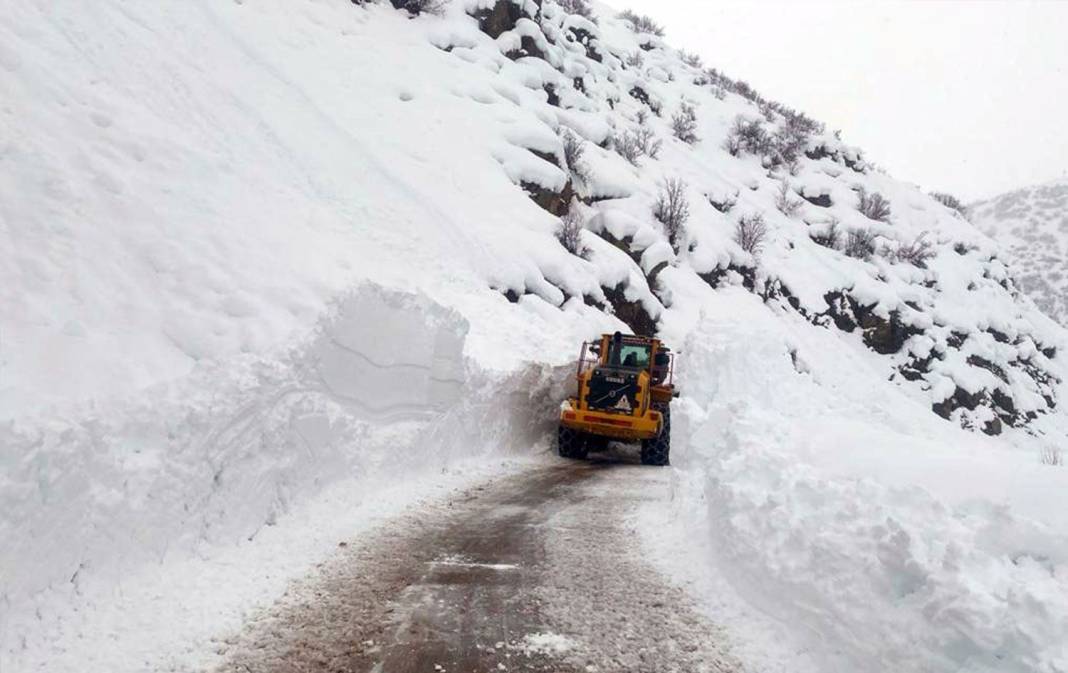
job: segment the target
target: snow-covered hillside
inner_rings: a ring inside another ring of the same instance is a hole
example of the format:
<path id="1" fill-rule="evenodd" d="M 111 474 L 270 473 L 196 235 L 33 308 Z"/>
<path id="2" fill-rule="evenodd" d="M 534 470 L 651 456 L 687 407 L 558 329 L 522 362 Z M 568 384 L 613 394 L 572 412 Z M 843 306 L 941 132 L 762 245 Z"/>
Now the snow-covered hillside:
<path id="1" fill-rule="evenodd" d="M 997 241 L 1004 251 L 1012 272 L 1021 289 L 1048 315 L 1064 325 L 1068 325 L 1068 178 L 1037 186 L 1014 191 L 969 206 L 968 215 L 974 224 L 989 236 Z"/>
<path id="2" fill-rule="evenodd" d="M 210 653 L 178 624 L 169 643 L 130 644 L 122 626 L 91 630 L 87 622 L 138 614 L 136 593 L 111 590 L 142 568 L 213 560 L 227 545 L 247 544 L 334 485 L 372 497 L 383 484 L 542 448 L 579 342 L 606 329 L 656 330 L 678 347 L 684 388 L 673 455 L 686 500 L 672 523 L 716 549 L 689 567 L 729 577 L 741 596 L 783 624 L 816 614 L 804 639 L 820 669 L 1065 671 L 1068 472 L 1055 464 L 1068 446 L 1068 418 L 1063 409 L 1067 334 L 1017 291 L 996 244 L 928 195 L 873 168 L 863 155 L 818 124 L 685 55 L 601 5 L 590 18 L 570 13 L 551 0 L 451 0 L 436 14 L 413 16 L 386 3 L 339 0 L 67 4 L 33 0 L 8 7 L 0 28 L 0 517 L 0 602 L 7 610 L 0 656 L 26 669 L 79 670 L 98 643 L 83 634 L 109 632 L 109 670 L 137 670 Z M 566 212 L 581 228 L 573 252 L 556 238 Z M 235 603 L 211 610 L 232 619 L 248 606 Z M 671 186 L 682 199 L 657 208 Z"/>

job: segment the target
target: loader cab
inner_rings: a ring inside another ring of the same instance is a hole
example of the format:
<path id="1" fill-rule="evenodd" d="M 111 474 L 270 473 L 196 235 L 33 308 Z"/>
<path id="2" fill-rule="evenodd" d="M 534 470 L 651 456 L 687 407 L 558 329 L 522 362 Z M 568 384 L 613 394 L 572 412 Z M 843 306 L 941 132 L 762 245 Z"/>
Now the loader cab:
<path id="1" fill-rule="evenodd" d="M 578 379 L 584 379 L 598 371 L 614 371 L 624 375 L 637 377 L 643 373 L 647 373 L 651 386 L 673 388 L 673 354 L 669 348 L 658 339 L 644 336 L 625 335 L 617 332 L 610 334 L 604 334 L 596 341 L 584 343 L 580 354 L 578 370 Z"/>
<path id="2" fill-rule="evenodd" d="M 653 346 L 649 343 L 627 343 L 621 340 L 612 340 L 605 365 L 609 367 L 620 367 L 630 369 L 648 369 Z"/>

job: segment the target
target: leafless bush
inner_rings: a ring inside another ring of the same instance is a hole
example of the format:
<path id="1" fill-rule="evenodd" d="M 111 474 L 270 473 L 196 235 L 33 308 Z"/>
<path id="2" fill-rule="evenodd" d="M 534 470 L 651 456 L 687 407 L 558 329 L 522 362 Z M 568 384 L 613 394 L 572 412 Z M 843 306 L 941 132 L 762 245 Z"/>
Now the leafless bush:
<path id="1" fill-rule="evenodd" d="M 403 9 L 414 15 L 426 14 L 441 15 L 448 0 L 391 0 L 391 4 L 397 9 Z"/>
<path id="2" fill-rule="evenodd" d="M 909 244 L 902 244 L 884 256 L 894 261 L 911 264 L 920 268 L 926 268 L 926 262 L 936 256 L 936 252 L 933 248 L 932 243 L 926 239 L 927 233 L 923 232 Z"/>
<path id="3" fill-rule="evenodd" d="M 654 205 L 654 217 L 664 225 L 670 243 L 677 253 L 678 252 L 685 224 L 690 216 L 689 204 L 686 195 L 687 185 L 682 179 L 672 178 L 665 181 Z"/>
<path id="4" fill-rule="evenodd" d="M 754 256 L 758 256 L 763 247 L 767 234 L 767 226 L 762 214 L 751 214 L 742 216 L 736 224 L 734 239 L 743 250 Z"/>
<path id="5" fill-rule="evenodd" d="M 877 192 L 869 193 L 861 186 L 858 190 L 858 210 L 868 218 L 877 221 L 884 222 L 888 222 L 890 217 L 891 209 L 890 202 Z"/>
<path id="6" fill-rule="evenodd" d="M 725 139 L 722 145 L 723 149 L 727 151 L 732 156 L 738 156 L 743 151 L 743 143 L 741 137 L 732 131 Z"/>
<path id="7" fill-rule="evenodd" d="M 639 160 L 644 154 L 636 136 L 632 131 L 628 131 L 622 135 L 616 135 L 612 137 L 611 145 L 616 152 L 630 163 L 635 166 L 639 165 Z"/>
<path id="8" fill-rule="evenodd" d="M 644 124 L 639 126 L 635 134 L 638 145 L 644 155 L 654 160 L 658 158 L 662 145 L 662 141 L 656 138 L 655 133 L 651 128 Z"/>
<path id="9" fill-rule="evenodd" d="M 943 205 L 957 212 L 962 215 L 966 215 L 966 207 L 959 199 L 949 193 L 937 192 L 933 192 L 929 195 Z"/>
<path id="10" fill-rule="evenodd" d="M 589 171 L 588 167 L 583 160 L 585 149 L 585 141 L 578 136 L 569 129 L 566 129 L 561 136 L 564 150 L 565 161 L 571 173 L 583 181 L 588 181 L 589 175 Z"/>
<path id="11" fill-rule="evenodd" d="M 1040 457 L 1042 464 L 1052 466 L 1064 466 L 1065 462 L 1064 461 L 1063 453 L 1058 447 L 1052 446 L 1047 446 L 1042 449 Z"/>
<path id="12" fill-rule="evenodd" d="M 593 19 L 593 12 L 589 5 L 587 0 L 558 0 L 559 3 L 563 10 L 569 14 L 573 14 L 582 16 L 588 19 Z"/>
<path id="13" fill-rule="evenodd" d="M 581 257 L 585 255 L 586 249 L 582 241 L 582 235 L 583 225 L 578 208 L 573 205 L 568 212 L 561 216 L 556 233 L 557 239 L 568 252 Z"/>
<path id="14" fill-rule="evenodd" d="M 767 122 L 772 123 L 776 120 L 776 111 L 764 100 L 762 100 L 757 102 L 757 107 Z"/>
<path id="15" fill-rule="evenodd" d="M 688 144 L 694 144 L 699 140 L 696 134 L 697 122 L 696 110 L 693 105 L 683 101 L 680 106 L 680 110 L 672 117 L 672 128 L 675 136 L 679 139 Z"/>
<path id="16" fill-rule="evenodd" d="M 716 99 L 721 101 L 725 99 L 726 95 L 726 91 L 723 87 L 717 86 L 713 86 L 711 90 L 713 95 Z"/>
<path id="17" fill-rule="evenodd" d="M 637 51 L 627 56 L 626 60 L 626 64 L 631 67 L 640 68 L 644 66 L 644 57 L 641 51 Z"/>
<path id="18" fill-rule="evenodd" d="M 847 235 L 843 252 L 847 255 L 858 259 L 867 260 L 871 258 L 875 251 L 875 234 L 870 231 L 862 229 L 851 229 Z"/>
<path id="19" fill-rule="evenodd" d="M 821 246 L 837 250 L 841 240 L 841 233 L 839 219 L 832 217 L 826 221 L 826 228 L 820 232 L 811 236 L 812 240 Z"/>
<path id="20" fill-rule="evenodd" d="M 647 157 L 656 160 L 662 147 L 662 141 L 656 139 L 654 131 L 649 126 L 642 125 L 633 130 L 629 130 L 623 134 L 612 136 L 611 147 L 621 156 L 633 165 L 638 166 L 640 158 Z"/>
<path id="21" fill-rule="evenodd" d="M 724 144 L 724 148 L 734 156 L 744 151 L 759 156 L 763 156 L 769 153 L 772 148 L 772 140 L 760 120 L 749 120 L 740 115 L 735 120 L 733 125 Z"/>
<path id="22" fill-rule="evenodd" d="M 785 179 L 783 180 L 777 193 L 775 204 L 777 209 L 787 217 L 791 217 L 797 213 L 803 206 L 803 202 L 799 199 L 795 199 L 791 197 L 792 191 Z"/>
<path id="23" fill-rule="evenodd" d="M 684 63 L 694 68 L 699 69 L 703 67 L 702 59 L 700 55 L 695 53 L 689 53 L 685 51 L 681 51 L 680 54 Z"/>
<path id="24" fill-rule="evenodd" d="M 794 117 L 786 117 L 786 123 L 776 133 L 772 139 L 772 144 L 775 150 L 775 156 L 778 162 L 789 165 L 795 163 L 804 152 L 808 144 L 811 131 Z"/>
<path id="25" fill-rule="evenodd" d="M 649 33 L 658 36 L 663 37 L 665 33 L 663 27 L 656 23 L 651 17 L 644 15 L 640 15 L 628 9 L 620 12 L 619 17 L 627 21 L 635 32 L 640 33 Z"/>

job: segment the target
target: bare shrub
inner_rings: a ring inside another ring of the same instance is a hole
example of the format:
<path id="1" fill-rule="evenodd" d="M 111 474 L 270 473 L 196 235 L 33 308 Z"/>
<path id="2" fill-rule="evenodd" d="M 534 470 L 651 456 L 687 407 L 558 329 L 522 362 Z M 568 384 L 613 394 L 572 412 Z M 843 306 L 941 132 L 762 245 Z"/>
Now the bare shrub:
<path id="1" fill-rule="evenodd" d="M 933 192 L 929 195 L 943 205 L 953 210 L 962 215 L 966 215 L 966 206 L 957 198 L 949 193 L 937 192 Z"/>
<path id="2" fill-rule="evenodd" d="M 1040 458 L 1042 464 L 1052 466 L 1064 466 L 1065 463 L 1063 453 L 1058 447 L 1052 446 L 1046 446 L 1042 449 Z"/>
<path id="3" fill-rule="evenodd" d="M 643 124 L 636 129 L 627 131 L 622 135 L 616 135 L 612 137 L 611 144 L 615 151 L 633 165 L 638 166 L 640 158 L 647 157 L 656 160 L 662 147 L 662 141 L 655 138 L 655 132 L 649 127 Z"/>
<path id="4" fill-rule="evenodd" d="M 560 217 L 556 233 L 557 239 L 569 253 L 582 257 L 587 252 L 582 240 L 583 223 L 577 207 L 573 204 L 564 215 Z"/>
<path id="5" fill-rule="evenodd" d="M 858 210 L 868 218 L 877 221 L 884 222 L 888 222 L 891 212 L 890 202 L 877 192 L 868 193 L 864 187 L 858 187 Z"/>
<path id="6" fill-rule="evenodd" d="M 811 133 L 810 129 L 800 122 L 797 117 L 787 117 L 785 125 L 778 130 L 772 139 L 772 144 L 774 148 L 777 162 L 790 165 L 797 162 L 807 147 Z"/>
<path id="7" fill-rule="evenodd" d="M 711 90 L 713 95 L 716 99 L 721 101 L 725 99 L 726 95 L 726 91 L 723 87 L 717 86 L 713 86 Z"/>
<path id="8" fill-rule="evenodd" d="M 613 136 L 611 144 L 616 153 L 621 156 L 634 166 L 638 166 L 640 159 L 644 154 L 636 136 L 633 132 L 628 131 L 622 135 Z"/>
<path id="9" fill-rule="evenodd" d="M 593 12 L 587 0 L 557 0 L 562 9 L 569 14 L 573 14 L 582 16 L 588 19 L 593 19 Z"/>
<path id="10" fill-rule="evenodd" d="M 659 153 L 662 147 L 662 141 L 656 138 L 655 133 L 651 128 L 643 124 L 637 130 L 635 134 L 638 145 L 644 155 L 655 160 L 659 157 Z"/>
<path id="11" fill-rule="evenodd" d="M 680 140 L 688 144 L 694 144 L 699 140 L 696 134 L 697 122 L 696 110 L 694 106 L 686 102 L 681 102 L 680 109 L 672 118 L 672 128 L 675 136 Z"/>
<path id="12" fill-rule="evenodd" d="M 732 156 L 737 156 L 743 151 L 743 145 L 741 137 L 731 131 L 725 139 L 722 145 L 723 149 L 727 151 Z"/>
<path id="13" fill-rule="evenodd" d="M 764 245 L 767 235 L 767 226 L 762 214 L 743 215 L 736 224 L 734 235 L 734 239 L 741 248 L 755 257 L 759 255 Z"/>
<path id="14" fill-rule="evenodd" d="M 403 9 L 416 16 L 422 14 L 441 15 L 448 0 L 391 0 L 391 4 L 397 9 Z"/>
<path id="15" fill-rule="evenodd" d="M 561 136 L 564 150 L 564 155 L 567 166 L 572 174 L 585 182 L 589 180 L 589 171 L 588 167 L 583 160 L 585 149 L 585 141 L 578 136 L 569 129 L 566 129 Z"/>
<path id="16" fill-rule="evenodd" d="M 759 156 L 767 155 L 771 150 L 773 145 L 771 135 L 770 137 L 760 120 L 749 120 L 740 115 L 735 120 L 724 146 L 733 156 L 737 156 L 742 151 Z"/>
<path id="17" fill-rule="evenodd" d="M 786 180 L 783 180 L 777 193 L 775 204 L 777 209 L 782 213 L 788 217 L 794 216 L 803 206 L 803 202 L 799 199 L 795 199 L 791 197 L 792 192 Z"/>
<path id="18" fill-rule="evenodd" d="M 651 17 L 644 15 L 640 15 L 628 9 L 620 12 L 619 17 L 627 21 L 635 32 L 640 33 L 649 33 L 660 37 L 664 36 L 665 32 L 663 27 L 655 22 Z"/>
<path id="19" fill-rule="evenodd" d="M 757 107 L 767 122 L 771 123 L 776 120 L 776 113 L 772 107 L 764 100 L 757 101 Z"/>
<path id="20" fill-rule="evenodd" d="M 686 195 L 687 184 L 682 180 L 675 177 L 664 181 L 653 208 L 654 217 L 664 225 L 669 240 L 674 250 L 678 252 L 685 224 L 690 216 L 689 204 Z"/>
<path id="21" fill-rule="evenodd" d="M 841 237 L 840 223 L 837 218 L 831 217 L 826 222 L 826 228 L 821 232 L 811 236 L 812 240 L 821 246 L 836 250 L 839 248 Z"/>
<path id="22" fill-rule="evenodd" d="M 626 63 L 629 67 L 640 68 L 644 66 L 644 57 L 641 51 L 637 51 L 627 56 Z"/>
<path id="23" fill-rule="evenodd" d="M 862 229 L 851 229 L 847 235 L 843 252 L 848 256 L 864 260 L 869 260 L 875 251 L 875 236 L 874 232 Z"/>
<path id="24" fill-rule="evenodd" d="M 691 53 L 681 50 L 680 55 L 685 64 L 697 69 L 701 69 L 703 66 L 701 55 L 695 53 Z"/>
<path id="25" fill-rule="evenodd" d="M 902 244 L 885 256 L 894 261 L 911 264 L 920 268 L 926 268 L 926 262 L 936 256 L 936 252 L 933 248 L 933 244 L 926 238 L 927 234 L 925 231 L 910 243 L 906 244 Z"/>

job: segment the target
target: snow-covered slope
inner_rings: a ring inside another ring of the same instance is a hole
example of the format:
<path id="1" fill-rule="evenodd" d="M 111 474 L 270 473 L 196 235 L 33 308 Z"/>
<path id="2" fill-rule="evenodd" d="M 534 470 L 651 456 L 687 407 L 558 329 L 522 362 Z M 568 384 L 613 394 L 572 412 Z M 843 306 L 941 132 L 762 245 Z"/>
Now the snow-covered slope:
<path id="1" fill-rule="evenodd" d="M 1063 670 L 1067 548 L 1062 535 L 1066 472 L 1050 464 L 1068 442 L 1063 408 L 1066 333 L 1016 291 L 995 243 L 919 190 L 871 168 L 862 155 L 816 123 L 683 55 L 600 6 L 595 23 L 550 1 L 452 0 L 436 15 L 411 16 L 384 3 L 327 0 L 69 5 L 38 0 L 16 4 L 0 17 L 0 219 L 0 517 L 2 604 L 10 608 L 0 654 L 19 664 L 62 661 L 74 671 L 87 649 L 79 623 L 110 586 L 139 567 L 211 558 L 217 546 L 246 541 L 342 479 L 357 493 L 475 459 L 527 450 L 544 439 L 578 342 L 605 329 L 657 330 L 682 349 L 685 382 L 674 458 L 686 479 L 688 512 L 705 500 L 711 520 L 677 519 L 728 548 L 741 596 L 759 603 L 760 576 L 782 592 L 766 614 L 788 622 L 833 582 L 848 611 L 823 610 L 810 647 L 820 662 L 859 637 L 849 656 L 870 669 L 1001 661 L 1003 670 Z M 671 180 L 681 180 L 690 215 L 674 234 L 654 215 L 656 200 Z M 764 245 L 743 249 L 735 236 L 740 219 L 760 215 L 767 226 Z M 567 251 L 555 236 L 569 206 L 580 224 L 581 255 Z M 912 644 L 901 636 L 922 623 L 926 640 Z M 999 629 L 1028 613 L 1020 634 Z M 143 657 L 174 656 L 155 642 Z M 701 557 L 700 569 L 722 568 L 718 558 Z"/>
<path id="2" fill-rule="evenodd" d="M 1048 315 L 1063 325 L 1068 325 L 1068 179 L 1062 179 L 1042 185 L 1018 190 L 970 205 L 967 212 L 973 223 L 989 236 L 997 241 L 1004 251 L 1012 272 L 1021 289 Z"/>

